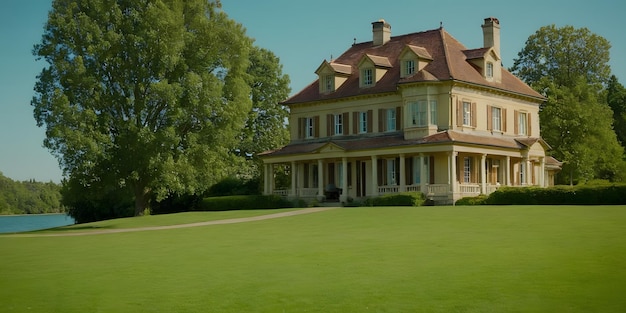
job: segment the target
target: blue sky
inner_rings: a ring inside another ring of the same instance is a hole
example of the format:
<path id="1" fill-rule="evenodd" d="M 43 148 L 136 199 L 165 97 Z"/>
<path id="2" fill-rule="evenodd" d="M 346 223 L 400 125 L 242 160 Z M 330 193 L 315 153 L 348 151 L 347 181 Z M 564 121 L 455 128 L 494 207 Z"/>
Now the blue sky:
<path id="1" fill-rule="evenodd" d="M 622 16 L 626 9 L 626 3 L 617 0 L 573 1 L 483 1 L 416 1 L 326 0 L 306 1 L 282 0 L 222 0 L 223 9 L 231 18 L 246 26 L 248 35 L 256 40 L 256 44 L 272 51 L 280 58 L 284 72 L 290 76 L 293 94 L 316 79 L 314 72 L 324 59 L 338 56 L 349 48 L 355 37 L 358 42 L 371 41 L 371 22 L 382 18 L 392 25 L 392 36 L 438 28 L 441 22 L 446 30 L 469 49 L 482 47 L 482 31 L 480 26 L 485 17 L 497 17 L 501 24 L 501 51 L 505 67 L 510 67 L 528 37 L 541 27 L 547 25 L 585 27 L 611 41 L 611 68 L 622 84 L 626 86 L 626 19 Z M 62 174 L 57 161 L 43 146 L 44 129 L 36 126 L 30 104 L 37 75 L 46 64 L 36 61 L 31 54 L 32 46 L 40 40 L 52 0 L 3 0 L 0 4 L 0 172 L 15 180 L 61 181 Z"/>

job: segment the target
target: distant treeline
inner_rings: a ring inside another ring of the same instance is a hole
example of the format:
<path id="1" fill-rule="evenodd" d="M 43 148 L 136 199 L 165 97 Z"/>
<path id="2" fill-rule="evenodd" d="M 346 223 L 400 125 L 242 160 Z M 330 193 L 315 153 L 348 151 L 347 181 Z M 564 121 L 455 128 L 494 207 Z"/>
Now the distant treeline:
<path id="1" fill-rule="evenodd" d="M 6 177 L 0 171 L 0 214 L 4 215 L 9 214 L 26 214 L 49 213 L 55 213 L 64 212 L 65 210 L 61 203 L 60 184 L 56 184 L 52 182 L 37 182 L 33 180 L 19 182 Z"/>

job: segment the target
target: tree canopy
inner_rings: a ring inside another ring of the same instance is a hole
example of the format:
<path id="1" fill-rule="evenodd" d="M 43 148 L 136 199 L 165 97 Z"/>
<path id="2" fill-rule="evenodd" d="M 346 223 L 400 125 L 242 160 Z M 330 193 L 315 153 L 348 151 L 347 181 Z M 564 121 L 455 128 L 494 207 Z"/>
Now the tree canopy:
<path id="1" fill-rule="evenodd" d="M 560 28 L 553 25 L 543 27 L 529 37 L 510 70 L 548 99 L 540 109 L 541 133 L 543 138 L 554 148 L 551 155 L 564 162 L 562 173 L 559 178 L 560 183 L 584 182 L 593 179 L 621 180 L 623 175 L 623 149 L 619 144 L 613 128 L 613 114 L 606 101 L 605 88 L 610 82 L 609 77 L 611 72 L 608 64 L 610 44 L 605 38 L 592 33 L 587 29 L 568 26 Z"/>
<path id="2" fill-rule="evenodd" d="M 558 27 L 551 25 L 542 27 L 527 39 L 525 46 L 518 54 L 510 71 L 533 87 L 544 77 L 548 77 L 558 86 L 574 87 L 581 76 L 588 84 L 598 85 L 607 84 L 611 72 L 609 64 L 610 57 L 609 50 L 611 46 L 608 40 L 596 34 L 592 33 L 586 28 L 575 28 L 571 26 Z"/>
<path id="3" fill-rule="evenodd" d="M 55 213 L 64 212 L 65 208 L 61 204 L 60 186 L 52 182 L 38 182 L 33 180 L 25 181 L 15 181 L 5 176 L 0 171 L 0 214 L 26 214 L 49 213 Z"/>
<path id="4" fill-rule="evenodd" d="M 245 35 L 245 30 L 220 10 L 218 1 L 196 0 L 183 1 L 167 0 L 105 1 L 93 0 L 55 0 L 40 43 L 35 46 L 33 54 L 49 63 L 39 74 L 32 103 L 37 124 L 46 127 L 45 145 L 58 158 L 66 176 L 81 186 L 107 185 L 128 189 L 135 199 L 135 215 L 143 214 L 151 196 L 164 197 L 173 192 L 194 192 L 205 188 L 223 176 L 233 150 L 238 144 L 237 135 L 243 127 L 251 107 L 250 88 L 247 71 L 252 40 Z"/>

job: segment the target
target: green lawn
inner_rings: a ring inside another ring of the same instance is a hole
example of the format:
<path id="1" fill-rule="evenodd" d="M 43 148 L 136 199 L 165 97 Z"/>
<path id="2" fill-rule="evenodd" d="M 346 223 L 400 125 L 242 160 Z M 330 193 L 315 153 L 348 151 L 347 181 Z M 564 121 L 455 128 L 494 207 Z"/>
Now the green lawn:
<path id="1" fill-rule="evenodd" d="M 344 208 L 310 214 L 253 222 L 179 229 L 84 236 L 25 238 L 0 236 L 0 312 L 384 312 L 626 312 L 626 206 L 486 206 L 482 207 Z M 232 212 L 230 218 L 246 212 Z"/>

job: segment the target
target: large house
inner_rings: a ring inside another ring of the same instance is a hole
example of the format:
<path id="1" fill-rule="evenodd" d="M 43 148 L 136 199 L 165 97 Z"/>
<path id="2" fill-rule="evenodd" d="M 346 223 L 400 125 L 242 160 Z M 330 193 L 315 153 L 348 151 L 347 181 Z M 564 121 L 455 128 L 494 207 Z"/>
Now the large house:
<path id="1" fill-rule="evenodd" d="M 264 193 L 292 197 L 324 199 L 329 187 L 341 188 L 340 201 L 408 191 L 421 191 L 436 203 L 451 203 L 463 197 L 490 193 L 502 186 L 548 186 L 553 184 L 554 176 L 562 164 L 545 154 L 550 147 L 540 136 L 538 108 L 545 98 L 502 67 L 500 51 L 500 25 L 497 18 L 485 18 L 483 26 L 484 47 L 469 50 L 442 28 L 392 37 L 390 25 L 383 20 L 372 23 L 373 41 L 354 44 L 338 58 L 322 62 L 316 71 L 318 79 L 284 102 L 290 109 L 290 143 L 280 149 L 263 153 L 264 171 Z M 290 168 L 291 185 L 281 190 L 275 187 L 273 167 L 280 163 Z"/>

